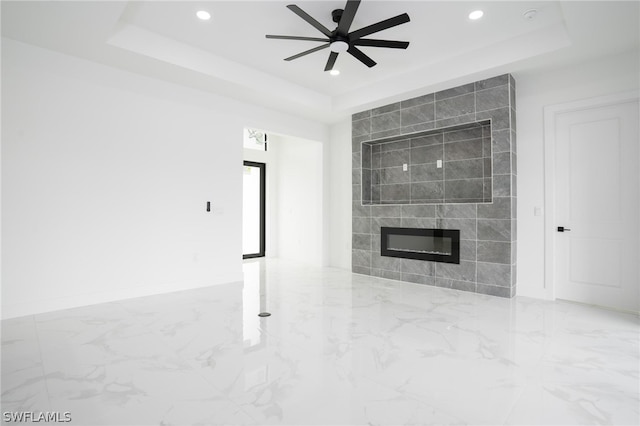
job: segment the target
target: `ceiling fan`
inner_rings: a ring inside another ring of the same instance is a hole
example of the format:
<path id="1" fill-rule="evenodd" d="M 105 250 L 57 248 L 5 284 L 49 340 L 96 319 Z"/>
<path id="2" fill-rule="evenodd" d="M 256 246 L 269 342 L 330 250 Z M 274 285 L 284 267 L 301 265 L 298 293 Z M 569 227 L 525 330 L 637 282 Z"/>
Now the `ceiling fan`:
<path id="1" fill-rule="evenodd" d="M 331 52 L 325 67 L 324 71 L 332 71 L 339 53 L 345 51 L 369 67 L 374 67 L 377 63 L 356 46 L 383 47 L 387 48 L 406 49 L 410 42 L 403 41 L 368 39 L 362 38 L 369 35 L 411 21 L 407 13 L 390 18 L 354 31 L 349 31 L 361 0 L 348 0 L 344 9 L 337 9 L 332 11 L 332 21 L 338 24 L 335 30 L 331 31 L 296 5 L 287 5 L 288 8 L 323 34 L 327 38 L 277 35 L 265 35 L 268 39 L 277 39 L 326 42 L 321 45 L 284 59 L 286 61 L 290 61 L 326 48 L 330 48 Z"/>

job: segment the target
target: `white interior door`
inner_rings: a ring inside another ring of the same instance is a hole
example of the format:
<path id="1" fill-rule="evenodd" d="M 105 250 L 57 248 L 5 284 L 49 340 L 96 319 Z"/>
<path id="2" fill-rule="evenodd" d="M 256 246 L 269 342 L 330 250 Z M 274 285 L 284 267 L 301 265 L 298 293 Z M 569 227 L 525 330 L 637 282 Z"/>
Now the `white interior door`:
<path id="1" fill-rule="evenodd" d="M 555 294 L 556 298 L 633 311 L 639 311 L 639 246 L 640 234 L 639 223 L 640 175 L 638 103 L 636 99 L 612 104 L 592 105 L 579 109 L 560 112 L 555 115 L 555 234 Z M 558 232 L 557 226 L 568 228 L 565 232 Z"/>

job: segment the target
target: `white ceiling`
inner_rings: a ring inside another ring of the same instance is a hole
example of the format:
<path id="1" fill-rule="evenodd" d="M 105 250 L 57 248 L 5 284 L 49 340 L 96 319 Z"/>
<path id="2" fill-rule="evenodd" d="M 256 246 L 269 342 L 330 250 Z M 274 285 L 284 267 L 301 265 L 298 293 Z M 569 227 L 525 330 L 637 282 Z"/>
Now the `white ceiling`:
<path id="1" fill-rule="evenodd" d="M 352 26 L 354 30 L 405 12 L 410 16 L 411 22 L 368 36 L 374 38 L 409 41 L 408 50 L 367 47 L 360 48 L 379 64 L 370 69 L 348 54 L 342 53 L 335 64 L 342 74 L 334 77 L 323 71 L 329 52 L 325 49 L 289 62 L 282 59 L 321 44 L 317 42 L 265 39 L 266 34 L 322 37 L 321 33 L 285 7 L 295 3 L 328 28 L 333 29 L 331 10 L 345 7 L 345 1 L 236 1 L 174 1 L 121 2 L 71 1 L 2 1 L 2 36 L 10 38 L 117 67 L 327 122 L 364 109 L 505 72 L 520 74 L 561 66 L 640 47 L 639 2 L 589 1 L 554 2 L 548 1 L 392 1 L 362 0 Z M 471 22 L 466 15 L 475 8 L 485 10 L 484 18 Z M 210 21 L 199 21 L 194 12 L 205 9 L 214 16 Z M 538 11 L 534 20 L 526 20 L 522 14 L 531 8 Z"/>

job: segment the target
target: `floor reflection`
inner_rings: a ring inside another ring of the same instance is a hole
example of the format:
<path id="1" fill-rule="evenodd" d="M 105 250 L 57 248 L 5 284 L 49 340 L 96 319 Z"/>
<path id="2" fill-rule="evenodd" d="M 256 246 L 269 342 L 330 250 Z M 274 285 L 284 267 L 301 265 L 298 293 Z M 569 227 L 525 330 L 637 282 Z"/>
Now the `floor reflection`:
<path id="1" fill-rule="evenodd" d="M 244 284 L 242 293 L 243 305 L 243 344 L 245 349 L 261 344 L 260 324 L 260 318 L 258 314 L 263 311 L 265 303 L 264 297 L 261 297 L 265 283 L 264 284 L 263 263 L 257 259 L 250 260 L 245 260 L 243 264 Z"/>

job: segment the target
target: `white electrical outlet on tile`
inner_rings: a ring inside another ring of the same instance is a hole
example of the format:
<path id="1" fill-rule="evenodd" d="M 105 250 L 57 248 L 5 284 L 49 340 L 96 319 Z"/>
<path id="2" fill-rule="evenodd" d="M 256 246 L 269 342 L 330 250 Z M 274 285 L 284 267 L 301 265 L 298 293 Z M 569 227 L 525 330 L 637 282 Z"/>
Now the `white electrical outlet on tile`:
<path id="1" fill-rule="evenodd" d="M 408 164 L 404 163 L 406 164 L 403 164 L 403 171 L 408 171 Z"/>
<path id="2" fill-rule="evenodd" d="M 437 160 L 437 168 L 442 168 L 442 160 Z"/>

